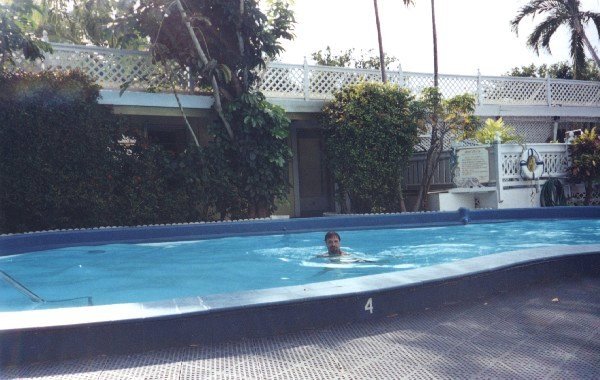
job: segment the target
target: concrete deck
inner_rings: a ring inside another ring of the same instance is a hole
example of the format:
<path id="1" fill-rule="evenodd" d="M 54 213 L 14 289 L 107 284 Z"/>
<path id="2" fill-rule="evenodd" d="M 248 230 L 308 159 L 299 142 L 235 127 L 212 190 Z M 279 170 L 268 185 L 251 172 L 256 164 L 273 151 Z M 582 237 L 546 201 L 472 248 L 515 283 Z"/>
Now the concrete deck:
<path id="1" fill-rule="evenodd" d="M 1 379 L 305 379 L 462 379 L 528 378 L 545 379 L 600 379 L 600 277 L 568 278 L 558 283 L 545 284 L 466 303 L 456 304 L 409 314 L 392 316 L 376 322 L 360 323 L 281 336 L 223 343 L 218 345 L 174 348 L 134 355 L 113 356 L 11 367 L 0 369 Z"/>

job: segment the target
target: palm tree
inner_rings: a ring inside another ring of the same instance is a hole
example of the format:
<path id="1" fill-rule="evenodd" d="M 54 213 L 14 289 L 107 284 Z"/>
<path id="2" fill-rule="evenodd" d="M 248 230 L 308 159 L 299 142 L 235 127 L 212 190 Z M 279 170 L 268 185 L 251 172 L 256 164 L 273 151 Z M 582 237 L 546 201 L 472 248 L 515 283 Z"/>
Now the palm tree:
<path id="1" fill-rule="evenodd" d="M 383 47 L 381 31 L 377 0 L 373 0 L 376 20 L 376 23 L 378 38 L 380 61 L 382 80 L 383 84 L 387 82 L 387 78 L 385 66 L 385 57 Z M 408 6 L 414 4 L 414 0 L 402 0 L 405 5 Z"/>
<path id="2" fill-rule="evenodd" d="M 438 115 L 439 109 L 438 105 L 435 105 L 430 122 L 431 130 L 429 142 L 429 146 L 426 151 L 426 157 L 423 174 L 417 196 L 413 211 L 423 210 L 427 208 L 427 195 L 431 186 L 436 169 L 439 164 L 439 160 L 443 149 L 443 137 L 445 133 L 439 124 L 439 119 Z M 432 35 L 433 39 L 434 77 L 434 87 L 437 91 L 439 82 L 437 40 L 437 31 L 435 13 L 435 1 L 431 0 Z M 434 98 L 440 101 L 441 98 Z"/>
<path id="3" fill-rule="evenodd" d="M 438 64 L 437 41 L 437 33 L 436 29 L 435 10 L 435 1 L 431 0 L 431 11 L 432 23 L 433 45 L 434 70 L 434 87 L 438 87 Z"/>
<path id="4" fill-rule="evenodd" d="M 600 13 L 589 12 L 580 10 L 580 0 L 531 0 L 528 4 L 521 8 L 517 15 L 511 22 L 512 29 L 518 34 L 518 28 L 519 24 L 525 17 L 529 16 L 534 17 L 539 14 L 546 14 L 547 18 L 537 25 L 529 36 L 526 44 L 539 54 L 539 48 L 544 49 L 551 53 L 549 44 L 552 37 L 559 27 L 564 25 L 568 27 L 570 32 L 570 54 L 573 62 L 574 79 L 578 79 L 583 72 L 586 64 L 585 57 L 584 44 L 597 64 L 600 68 L 600 60 L 596 52 L 585 33 L 583 26 L 590 21 L 594 23 L 597 31 L 600 35 Z"/>

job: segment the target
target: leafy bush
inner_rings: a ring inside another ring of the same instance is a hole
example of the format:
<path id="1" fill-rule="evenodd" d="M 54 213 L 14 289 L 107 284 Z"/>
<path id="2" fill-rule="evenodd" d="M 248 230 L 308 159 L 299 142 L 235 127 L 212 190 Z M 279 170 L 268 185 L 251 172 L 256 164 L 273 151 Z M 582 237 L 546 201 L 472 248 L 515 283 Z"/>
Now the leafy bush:
<path id="1" fill-rule="evenodd" d="M 178 154 L 162 150 L 159 146 L 148 145 L 138 136 L 137 143 L 128 150 L 118 149 L 112 152 L 112 164 L 111 173 L 108 178 L 109 188 L 107 194 L 112 215 L 108 223 L 115 225 L 133 225 L 198 221 L 214 219 L 210 183 L 209 167 L 202 152 L 194 148 Z"/>
<path id="2" fill-rule="evenodd" d="M 569 147 L 571 161 L 571 165 L 568 169 L 568 177 L 569 181 L 578 183 L 583 182 L 585 186 L 586 196 L 585 194 L 584 205 L 590 205 L 593 189 L 593 184 L 600 179 L 600 140 L 595 127 L 590 130 L 586 130 L 579 136 L 575 139 Z"/>
<path id="3" fill-rule="evenodd" d="M 476 130 L 473 138 L 482 144 L 489 144 L 494 142 L 496 137 L 496 133 L 499 133 L 500 138 L 503 143 L 510 142 L 523 142 L 524 140 L 522 136 L 518 135 L 513 127 L 505 124 L 502 118 L 496 120 L 488 118 L 480 129 Z"/>
<path id="4" fill-rule="evenodd" d="M 285 199 L 289 188 L 287 177 L 287 163 L 292 154 L 287 141 L 290 121 L 282 108 L 268 103 L 262 93 L 245 93 L 239 98 L 226 104 L 225 114 L 234 129 L 235 139 L 229 140 L 222 125 L 216 125 L 211 129 L 216 139 L 206 148 L 212 166 L 220 173 L 221 182 L 219 186 L 215 186 L 217 208 L 222 216 L 227 215 L 234 217 L 263 217 L 275 210 L 277 199 Z"/>
<path id="5" fill-rule="evenodd" d="M 107 149 L 112 143 L 117 127 L 115 120 L 106 109 L 98 104 L 99 88 L 84 74 L 75 71 L 68 73 L 44 72 L 33 74 L 17 72 L 0 74 L 0 177 L 0 212 L 4 217 L 0 229 L 6 232 L 92 226 L 105 219 L 109 213 L 105 195 L 106 189 L 106 180 L 111 164 Z"/>
<path id="6" fill-rule="evenodd" d="M 334 95 L 334 100 L 323 108 L 327 159 L 338 187 L 336 196 L 344 208 L 346 194 L 350 199 L 353 212 L 391 212 L 400 210 L 402 198 L 401 187 L 402 173 L 412 154 L 417 138 L 419 120 L 422 113 L 421 107 L 407 90 L 389 84 L 373 83 L 362 83 L 345 87 Z"/>
<path id="7" fill-rule="evenodd" d="M 97 103 L 99 88 L 81 72 L 68 73 L 44 72 L 36 74 L 8 73 L 0 75 L 0 159 L 0 232 L 15 232 L 67 228 L 185 222 L 231 217 L 235 218 L 265 216 L 275 208 L 276 200 L 287 196 L 287 160 L 292 156 L 287 142 L 289 121 L 283 109 L 267 103 L 262 94 L 245 94 L 239 100 L 229 103 L 226 112 L 236 129 L 236 139 L 230 140 L 221 125 L 215 128 L 215 139 L 204 148 L 191 147 L 178 155 L 147 143 L 141 133 L 124 127 L 125 122 Z M 118 141 L 125 135 L 137 141 L 132 146 L 122 146 Z"/>
<path id="8" fill-rule="evenodd" d="M 0 139 L 0 211 L 0 232 L 16 232 L 65 228 L 77 228 L 110 225 L 132 225 L 197 221 L 213 219 L 216 200 L 212 190 L 220 186 L 218 182 L 221 177 L 207 162 L 206 153 L 193 149 L 176 155 L 149 144 L 139 135 L 122 127 L 122 121 L 96 102 L 100 92 L 90 79 L 80 72 L 61 73 L 43 72 L 38 74 L 7 73 L 0 76 Z M 117 143 L 123 134 L 133 137 L 138 143 L 126 148 Z"/>

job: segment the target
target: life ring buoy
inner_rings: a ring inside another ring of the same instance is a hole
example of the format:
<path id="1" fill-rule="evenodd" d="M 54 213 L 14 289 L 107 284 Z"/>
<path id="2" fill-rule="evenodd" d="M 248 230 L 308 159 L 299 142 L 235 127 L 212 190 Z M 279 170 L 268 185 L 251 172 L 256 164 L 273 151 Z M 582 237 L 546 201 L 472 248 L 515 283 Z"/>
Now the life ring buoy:
<path id="1" fill-rule="evenodd" d="M 534 148 L 530 148 L 525 150 L 524 150 L 521 156 L 520 167 L 521 171 L 520 173 L 522 178 L 532 180 L 540 178 L 544 171 L 544 163 L 539 154 Z"/>

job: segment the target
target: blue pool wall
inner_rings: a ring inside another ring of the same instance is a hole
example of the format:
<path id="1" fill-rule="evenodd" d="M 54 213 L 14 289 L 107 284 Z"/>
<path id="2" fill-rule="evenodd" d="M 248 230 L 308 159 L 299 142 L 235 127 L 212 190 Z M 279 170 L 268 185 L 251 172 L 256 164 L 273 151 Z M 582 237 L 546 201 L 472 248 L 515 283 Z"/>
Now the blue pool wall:
<path id="1" fill-rule="evenodd" d="M 486 210 L 478 210 L 460 209 L 454 212 L 432 212 L 393 214 L 355 215 L 312 218 L 260 220 L 227 222 L 201 223 L 132 227 L 113 227 L 89 229 L 52 231 L 0 236 L 0 256 L 79 245 L 94 245 L 114 243 L 126 243 L 185 240 L 215 238 L 231 236 L 260 235 L 319 231 L 398 227 L 402 228 L 496 222 L 505 220 L 536 219 L 600 218 L 600 207 L 568 207 Z"/>
<path id="2" fill-rule="evenodd" d="M 162 315 L 63 325 L 4 329 L 0 325 L 0 366 L 102 355 L 131 353 L 177 346 L 212 344 L 228 340 L 268 336 L 349 323 L 402 315 L 478 299 L 540 283 L 560 281 L 566 277 L 600 276 L 600 244 L 587 247 L 551 247 L 516 252 L 512 255 L 495 255 L 427 268 L 348 280 L 336 293 L 320 289 L 328 284 L 311 284 L 312 291 L 306 296 L 297 296 L 302 286 L 251 292 L 244 297 L 234 294 L 203 297 L 203 303 L 212 307 L 184 313 L 174 310 L 190 300 L 167 300 L 144 305 L 150 310 L 166 310 Z M 457 212 L 394 215 L 354 216 L 307 219 L 241 222 L 192 225 L 67 231 L 1 236 L 0 245 L 3 255 L 77 244 L 99 244 L 118 241 L 123 242 L 245 235 L 337 229 L 342 230 L 370 227 L 408 227 L 490 222 L 518 219 L 537 219 L 600 218 L 600 207 L 512 210 L 461 210 Z M 374 307 L 371 312 L 364 309 L 370 299 Z M 413 279 L 400 285 L 406 276 Z M 78 313 L 76 308 L 65 312 Z M 363 286 L 366 281 L 372 285 Z"/>

